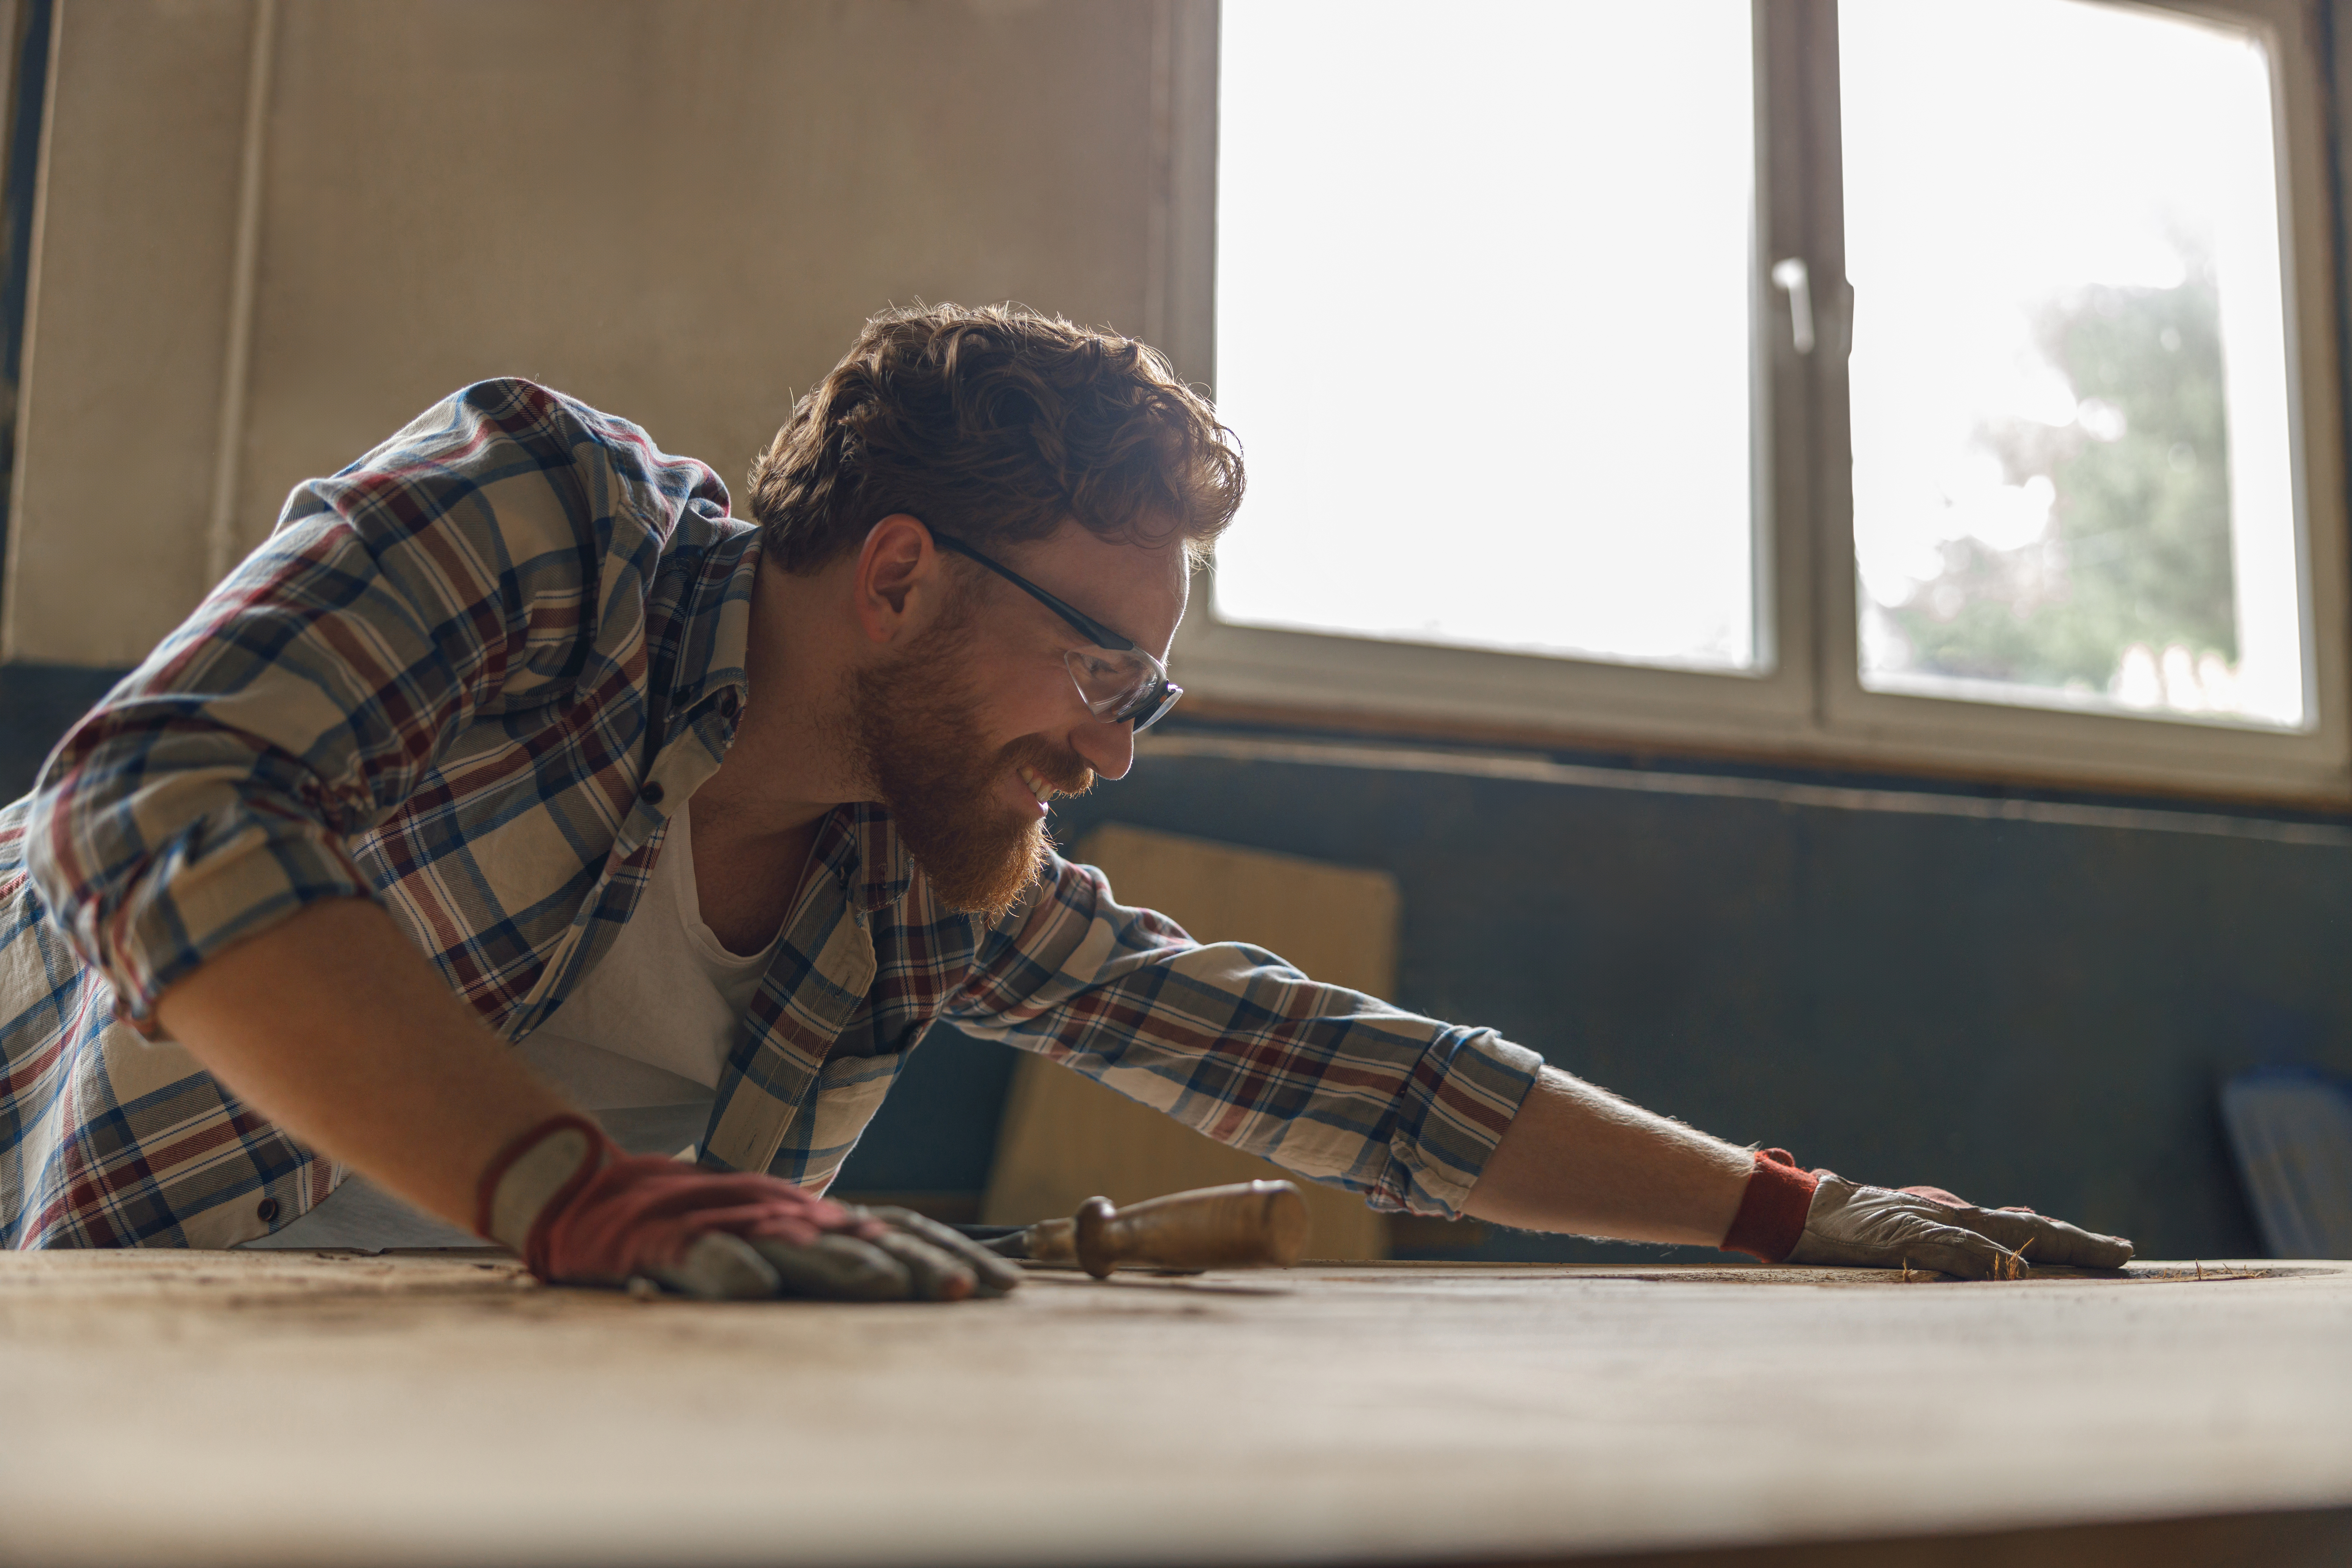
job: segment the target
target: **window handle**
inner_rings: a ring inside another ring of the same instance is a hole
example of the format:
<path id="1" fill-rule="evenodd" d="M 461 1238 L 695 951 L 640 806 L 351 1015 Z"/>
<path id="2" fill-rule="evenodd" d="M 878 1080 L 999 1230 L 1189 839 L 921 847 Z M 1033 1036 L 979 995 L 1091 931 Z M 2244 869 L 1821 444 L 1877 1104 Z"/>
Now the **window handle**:
<path id="1" fill-rule="evenodd" d="M 1770 274 L 1772 283 L 1788 293 L 1793 347 L 1800 355 L 1809 355 L 1814 348 L 1815 338 L 1808 266 L 1801 258 L 1784 258 L 1773 264 Z"/>

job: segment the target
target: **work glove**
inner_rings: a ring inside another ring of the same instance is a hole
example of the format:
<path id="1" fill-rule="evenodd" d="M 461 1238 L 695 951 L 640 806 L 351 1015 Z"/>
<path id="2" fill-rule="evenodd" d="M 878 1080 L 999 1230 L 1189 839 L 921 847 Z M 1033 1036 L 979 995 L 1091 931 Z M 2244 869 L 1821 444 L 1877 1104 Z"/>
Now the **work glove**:
<path id="1" fill-rule="evenodd" d="M 1982 1209 L 1937 1187 L 1890 1189 L 1853 1183 L 1825 1169 L 1804 1173 L 1783 1150 L 1759 1151 L 1742 1208 L 1723 1245 L 1770 1261 L 1808 1265 L 1930 1269 L 1971 1279 L 2026 1278 L 2034 1263 L 2097 1268 L 2118 1268 L 2134 1256 L 2128 1240 L 2095 1234 L 2023 1208 Z"/>
<path id="2" fill-rule="evenodd" d="M 947 1227 L 898 1207 L 868 1209 L 834 1203 L 766 1173 L 710 1172 L 670 1158 L 626 1155 L 585 1117 L 551 1117 L 515 1141 L 486 1169 L 478 1190 L 477 1232 L 516 1250 L 537 1277 L 551 1284 L 620 1286 L 640 1278 L 699 1300 L 788 1296 L 848 1300 L 950 1300 L 1003 1295 L 1020 1283 L 1019 1269 Z"/>
<path id="3" fill-rule="evenodd" d="M 1924 1268 L 1970 1279 L 2026 1278 L 2034 1263 L 2116 1268 L 2132 1258 L 2134 1249 L 2127 1240 L 2096 1234 L 2022 1208 L 1984 1209 L 1929 1190 L 1890 1190 L 1854 1183 L 1821 1170 L 1802 1233 L 1785 1260 L 1804 1265 Z"/>

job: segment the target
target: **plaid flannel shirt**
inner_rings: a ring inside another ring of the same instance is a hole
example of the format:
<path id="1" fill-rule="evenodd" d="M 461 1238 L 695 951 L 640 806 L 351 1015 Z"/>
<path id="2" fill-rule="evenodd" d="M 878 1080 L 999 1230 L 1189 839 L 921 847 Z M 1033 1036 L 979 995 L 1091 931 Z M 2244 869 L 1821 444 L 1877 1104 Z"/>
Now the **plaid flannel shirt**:
<path id="1" fill-rule="evenodd" d="M 153 1025 L 156 997 L 211 955 L 319 899 L 367 896 L 384 905 L 455 992 L 509 1042 L 528 1037 L 607 950 L 646 889 L 671 812 L 720 763 L 745 696 L 744 655 L 759 545 L 708 467 L 660 453 L 641 429 L 528 382 L 483 382 L 445 400 L 345 471 L 297 488 L 270 538 L 67 737 L 32 795 L 0 812 L 0 1233 L 9 1246 L 235 1245 L 295 1219 L 331 1190 L 331 1167 L 240 1102 Z M 725 1063 L 700 1158 L 711 1167 L 767 1170 L 819 1190 L 831 1180 L 930 1022 L 1043 1053 L 1232 1144 L 1412 1213 L 1454 1214 L 1532 1081 L 1539 1058 L 1486 1031 L 1443 1025 L 1307 979 L 1257 947 L 1195 943 L 1165 917 L 1117 904 L 1099 872 L 1058 859 L 1016 910 L 992 927 L 941 908 L 880 807 L 846 805 L 827 816 L 773 960 Z"/>

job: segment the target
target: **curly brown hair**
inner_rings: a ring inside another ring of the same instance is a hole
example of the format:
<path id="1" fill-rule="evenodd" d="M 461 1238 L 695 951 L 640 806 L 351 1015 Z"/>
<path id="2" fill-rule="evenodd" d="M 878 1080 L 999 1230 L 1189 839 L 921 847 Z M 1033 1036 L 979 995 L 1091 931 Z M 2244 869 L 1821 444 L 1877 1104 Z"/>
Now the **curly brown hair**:
<path id="1" fill-rule="evenodd" d="M 845 357 L 807 395 L 750 471 L 750 510 L 761 527 L 764 552 L 788 572 L 812 572 L 858 544 L 877 521 L 899 511 L 980 546 L 1043 538 L 1069 518 L 1105 539 L 1158 544 L 1180 538 L 1196 562 L 1231 520 L 1241 500 L 1244 477 L 1237 441 L 1155 348 L 1016 306 L 934 306 L 892 310 L 871 319 Z"/>

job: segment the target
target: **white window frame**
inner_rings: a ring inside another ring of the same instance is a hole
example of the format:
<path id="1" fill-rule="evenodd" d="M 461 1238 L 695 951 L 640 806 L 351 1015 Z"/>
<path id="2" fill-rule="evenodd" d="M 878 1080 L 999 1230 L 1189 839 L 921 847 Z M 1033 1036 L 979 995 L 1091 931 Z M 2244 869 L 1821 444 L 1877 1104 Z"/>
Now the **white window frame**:
<path id="1" fill-rule="evenodd" d="M 2297 516 L 2312 649 L 2305 687 L 2315 727 L 2289 733 L 2178 717 L 2141 718 L 1865 690 L 1859 676 L 1845 354 L 1853 301 L 1843 268 L 1835 0 L 1756 0 L 1759 240 L 1751 289 L 1770 326 L 1758 366 L 1763 404 L 1756 520 L 1759 674 L 1694 672 L 1237 626 L 1217 621 L 1208 568 L 1171 659 L 1192 717 L 1544 745 L 1681 751 L 2080 788 L 2118 787 L 2326 805 L 2352 801 L 2352 741 L 2345 466 L 2332 195 L 2316 11 L 2304 0 L 2099 0 L 2226 21 L 2263 34 L 2274 73 Z M 1218 0 L 1162 0 L 1160 91 L 1164 217 L 1152 241 L 1145 335 L 1168 350 L 1183 374 L 1213 390 Z M 1807 261 L 1818 342 L 1810 355 L 1795 352 L 1786 310 L 1764 292 L 1772 261 L 1789 256 Z"/>

